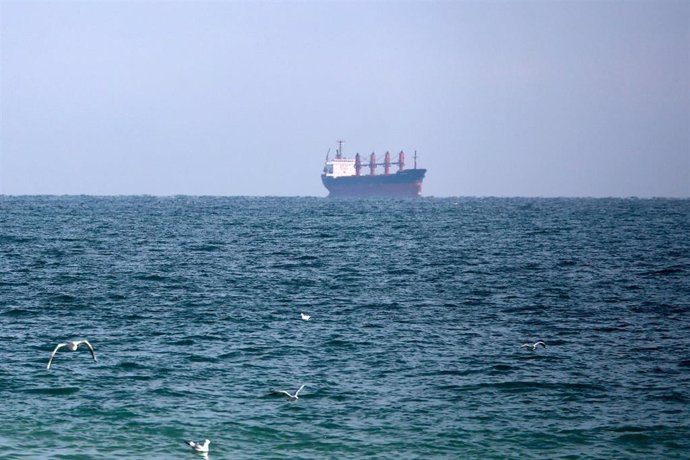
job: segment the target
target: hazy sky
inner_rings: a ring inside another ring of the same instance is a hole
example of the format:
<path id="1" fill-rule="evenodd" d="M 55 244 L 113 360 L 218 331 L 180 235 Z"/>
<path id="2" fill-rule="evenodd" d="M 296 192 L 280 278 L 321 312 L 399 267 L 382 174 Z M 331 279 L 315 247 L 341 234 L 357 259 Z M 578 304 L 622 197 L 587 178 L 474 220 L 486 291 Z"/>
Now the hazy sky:
<path id="1" fill-rule="evenodd" d="M 342 138 L 346 155 L 407 151 L 409 160 L 416 149 L 419 166 L 428 169 L 422 193 L 427 196 L 653 196 L 690 197 L 690 1 L 318 1 L 280 2 L 218 1 L 0 1 L 0 194 L 146 194 L 326 196 L 319 178 L 327 150 Z"/>

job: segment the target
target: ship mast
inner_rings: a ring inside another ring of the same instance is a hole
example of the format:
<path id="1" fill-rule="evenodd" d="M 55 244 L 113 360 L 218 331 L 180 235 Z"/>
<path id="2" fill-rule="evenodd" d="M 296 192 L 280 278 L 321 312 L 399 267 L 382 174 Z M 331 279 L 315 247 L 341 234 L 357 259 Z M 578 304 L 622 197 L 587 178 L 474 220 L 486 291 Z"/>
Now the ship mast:
<path id="1" fill-rule="evenodd" d="M 339 160 L 342 156 L 342 144 L 346 141 L 342 140 L 339 140 L 337 141 L 338 145 L 337 157 Z"/>

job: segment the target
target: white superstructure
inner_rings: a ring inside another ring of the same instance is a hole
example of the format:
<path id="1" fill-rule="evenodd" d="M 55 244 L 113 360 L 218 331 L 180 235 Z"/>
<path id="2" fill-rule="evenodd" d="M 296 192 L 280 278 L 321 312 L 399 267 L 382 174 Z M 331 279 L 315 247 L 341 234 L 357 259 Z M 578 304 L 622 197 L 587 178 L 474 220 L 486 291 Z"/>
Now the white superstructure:
<path id="1" fill-rule="evenodd" d="M 327 160 L 324 168 L 324 172 L 327 177 L 331 177 L 335 178 L 345 176 L 353 176 L 356 174 L 355 167 L 355 159 L 347 158 L 343 158 L 342 157 L 329 160 Z"/>

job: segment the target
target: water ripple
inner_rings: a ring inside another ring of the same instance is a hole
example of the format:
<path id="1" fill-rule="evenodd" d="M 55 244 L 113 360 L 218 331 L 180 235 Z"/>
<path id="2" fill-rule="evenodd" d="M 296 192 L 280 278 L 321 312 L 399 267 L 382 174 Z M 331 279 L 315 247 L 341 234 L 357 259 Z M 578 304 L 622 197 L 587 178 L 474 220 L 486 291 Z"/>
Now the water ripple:
<path id="1" fill-rule="evenodd" d="M 4 352 L 0 367 L 0 416 L 9 421 L 0 427 L 0 448 L 8 452 L 18 446 L 26 458 L 176 458 L 189 454 L 181 439 L 210 437 L 213 458 L 378 458 L 684 458 L 690 450 L 690 341 L 690 286 L 689 200 L 504 199 L 336 200 L 301 198 L 125 197 L 0 197 L 0 340 Z M 98 363 L 85 350 L 60 352 L 58 365 L 49 371 L 44 368 L 55 343 L 87 337 L 96 348 Z M 270 393 L 276 389 L 293 391 L 306 384 L 297 402 Z M 547 349 L 520 350 L 521 343 L 545 340 Z M 300 320 L 302 310 L 313 316 L 311 321 Z"/>

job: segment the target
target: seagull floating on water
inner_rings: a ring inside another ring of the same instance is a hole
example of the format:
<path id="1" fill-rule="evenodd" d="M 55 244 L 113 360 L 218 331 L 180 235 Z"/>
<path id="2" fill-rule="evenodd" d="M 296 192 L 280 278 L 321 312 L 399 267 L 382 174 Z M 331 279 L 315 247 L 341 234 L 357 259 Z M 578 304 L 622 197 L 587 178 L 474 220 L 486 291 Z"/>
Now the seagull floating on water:
<path id="1" fill-rule="evenodd" d="M 305 384 L 302 384 L 298 390 L 292 395 L 286 391 L 283 390 L 277 391 L 274 393 L 282 394 L 286 395 L 289 400 L 294 401 L 298 399 L 299 399 L 298 394 L 303 388 L 304 388 Z"/>
<path id="2" fill-rule="evenodd" d="M 207 453 L 209 452 L 209 448 L 210 440 L 206 439 L 205 439 L 204 443 L 200 444 L 194 441 L 185 441 L 185 443 L 191 447 L 194 451 L 201 453 Z"/>
<path id="3" fill-rule="evenodd" d="M 59 349 L 63 347 L 67 347 L 69 351 L 76 351 L 80 345 L 85 344 L 88 348 L 94 360 L 97 361 L 94 349 L 90 343 L 86 340 L 81 340 L 79 341 L 72 341 L 58 344 L 51 354 L 50 359 L 47 366 L 47 369 L 50 369 L 53 360 L 55 355 Z"/>
<path id="4" fill-rule="evenodd" d="M 543 341 L 537 341 L 536 343 L 532 344 L 527 343 L 523 344 L 520 348 L 528 348 L 534 351 L 540 345 L 545 348 L 547 347 Z"/>
<path id="5" fill-rule="evenodd" d="M 301 313 L 301 319 L 306 321 L 310 320 L 311 316 L 304 313 Z"/>

